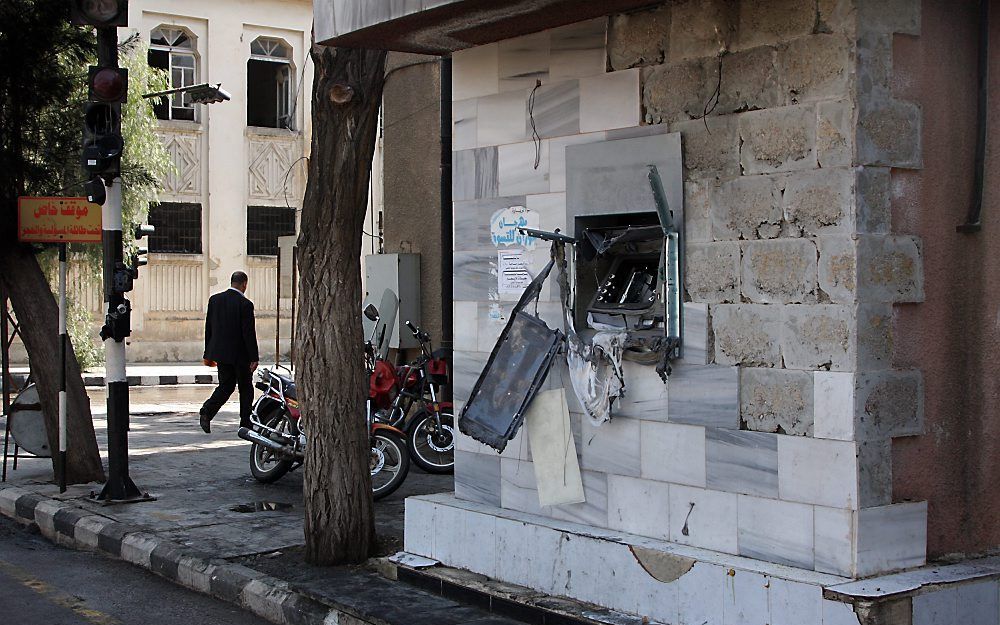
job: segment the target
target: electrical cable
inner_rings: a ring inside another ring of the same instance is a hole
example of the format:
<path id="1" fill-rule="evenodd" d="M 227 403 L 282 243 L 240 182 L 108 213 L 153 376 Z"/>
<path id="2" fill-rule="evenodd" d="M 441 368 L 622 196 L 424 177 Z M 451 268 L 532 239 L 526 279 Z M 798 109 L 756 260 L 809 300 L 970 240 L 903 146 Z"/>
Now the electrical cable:
<path id="1" fill-rule="evenodd" d="M 541 139 L 536 127 L 535 121 L 533 116 L 533 112 L 536 92 L 542 85 L 541 80 L 536 79 L 536 83 L 531 92 L 528 98 L 528 111 L 529 119 L 532 131 L 532 138 L 535 149 L 534 169 L 538 169 L 540 165 L 541 153 Z"/>

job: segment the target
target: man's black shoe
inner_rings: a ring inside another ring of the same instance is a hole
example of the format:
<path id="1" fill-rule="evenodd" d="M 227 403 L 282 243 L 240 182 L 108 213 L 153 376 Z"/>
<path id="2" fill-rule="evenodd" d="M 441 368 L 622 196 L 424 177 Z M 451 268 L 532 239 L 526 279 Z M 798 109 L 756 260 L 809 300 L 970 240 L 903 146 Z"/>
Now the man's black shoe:
<path id="1" fill-rule="evenodd" d="M 205 433 L 211 433 L 211 418 L 204 414 L 200 413 L 200 425 Z"/>

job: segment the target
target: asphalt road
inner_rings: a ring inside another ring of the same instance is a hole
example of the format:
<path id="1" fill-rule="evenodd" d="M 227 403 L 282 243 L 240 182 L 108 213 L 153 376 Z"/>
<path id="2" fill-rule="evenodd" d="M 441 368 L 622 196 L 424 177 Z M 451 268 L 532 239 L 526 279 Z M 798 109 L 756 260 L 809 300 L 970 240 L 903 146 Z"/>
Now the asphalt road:
<path id="1" fill-rule="evenodd" d="M 42 537 L 7 519 L 0 517 L 0 622 L 24 625 L 161 625 L 174 624 L 195 625 L 206 623 L 217 625 L 264 625 L 268 622 L 238 608 L 177 586 L 140 568 L 95 554 L 55 546 Z"/>

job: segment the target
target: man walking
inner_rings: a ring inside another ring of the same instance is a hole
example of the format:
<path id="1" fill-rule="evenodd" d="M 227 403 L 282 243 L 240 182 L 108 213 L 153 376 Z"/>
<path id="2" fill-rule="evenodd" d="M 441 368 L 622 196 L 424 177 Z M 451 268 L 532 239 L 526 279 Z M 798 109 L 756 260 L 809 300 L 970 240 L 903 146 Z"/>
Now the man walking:
<path id="1" fill-rule="evenodd" d="M 217 364 L 219 385 L 200 410 L 200 425 L 207 434 L 211 431 L 210 422 L 229 398 L 235 388 L 239 389 L 241 427 L 249 427 L 253 393 L 251 374 L 257 368 L 259 359 L 255 329 L 254 304 L 244 296 L 248 282 L 247 274 L 239 270 L 232 274 L 230 288 L 214 295 L 209 299 L 206 323 L 204 362 L 210 365 L 213 360 Z"/>

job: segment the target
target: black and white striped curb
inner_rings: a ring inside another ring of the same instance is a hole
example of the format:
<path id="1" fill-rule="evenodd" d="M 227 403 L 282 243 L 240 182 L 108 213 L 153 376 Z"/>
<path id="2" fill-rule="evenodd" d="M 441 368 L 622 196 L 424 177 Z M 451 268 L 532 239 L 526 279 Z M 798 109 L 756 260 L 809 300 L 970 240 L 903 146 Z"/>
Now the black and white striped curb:
<path id="1" fill-rule="evenodd" d="M 217 372 L 208 374 L 174 375 L 157 375 L 127 376 L 128 386 L 166 386 L 195 384 L 214 385 L 218 383 Z M 83 376 L 84 386 L 106 386 L 105 376 L 100 375 L 85 375 Z"/>
<path id="2" fill-rule="evenodd" d="M 62 502 L 43 497 L 19 487 L 5 487 L 0 490 L 0 513 L 22 523 L 35 523 L 46 538 L 58 544 L 74 548 L 95 551 L 137 565 L 183 586 L 239 606 L 279 625 L 380 625 L 378 619 L 370 620 L 361 615 L 328 606 L 290 589 L 288 583 L 241 565 L 214 558 L 145 532 L 136 531 L 121 523 Z"/>

